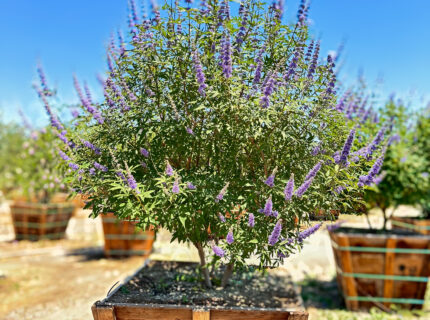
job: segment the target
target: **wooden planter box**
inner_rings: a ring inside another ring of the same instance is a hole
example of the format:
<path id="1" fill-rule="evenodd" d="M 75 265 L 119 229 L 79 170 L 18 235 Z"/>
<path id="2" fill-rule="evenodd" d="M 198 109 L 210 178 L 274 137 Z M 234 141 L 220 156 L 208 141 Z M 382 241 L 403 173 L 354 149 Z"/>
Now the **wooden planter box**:
<path id="1" fill-rule="evenodd" d="M 413 231 L 422 234 L 426 235 L 430 235 L 430 219 L 425 219 L 406 217 L 392 217 L 391 220 L 392 225 L 392 229 L 404 230 Z"/>
<path id="2" fill-rule="evenodd" d="M 346 305 L 349 310 L 369 309 L 375 306 L 385 310 L 392 304 L 398 304 L 405 308 L 422 308 L 430 270 L 430 236 L 421 235 L 402 231 L 391 231 L 395 234 L 385 233 L 371 233 L 366 229 L 342 228 L 329 232 L 336 264 L 338 284 L 344 296 Z"/>
<path id="3" fill-rule="evenodd" d="M 137 228 L 136 227 L 136 222 L 130 221 L 119 221 L 112 213 L 102 214 L 102 220 L 104 235 L 104 252 L 107 257 L 124 257 L 136 255 L 147 257 L 151 253 L 154 240 L 155 240 L 155 231 L 143 231 Z"/>
<path id="4" fill-rule="evenodd" d="M 276 308 L 262 308 L 206 307 L 185 305 L 128 303 L 109 302 L 109 298 L 119 290 L 146 266 L 147 260 L 144 266 L 131 276 L 127 278 L 124 282 L 109 294 L 104 300 L 95 302 L 92 307 L 92 312 L 94 320 L 236 320 L 308 320 L 308 313 L 304 311 Z"/>
<path id="5" fill-rule="evenodd" d="M 15 234 L 15 238 L 18 240 L 30 240 L 35 241 L 43 239 L 57 240 L 65 238 L 65 232 L 69 221 L 76 207 L 71 203 L 58 203 L 44 204 L 34 203 L 16 202 L 10 206 Z"/>

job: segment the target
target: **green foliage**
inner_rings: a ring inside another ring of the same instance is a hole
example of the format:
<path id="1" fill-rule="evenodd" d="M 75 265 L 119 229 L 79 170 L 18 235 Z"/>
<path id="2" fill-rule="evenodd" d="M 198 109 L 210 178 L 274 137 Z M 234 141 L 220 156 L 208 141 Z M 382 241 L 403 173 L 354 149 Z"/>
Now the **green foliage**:
<path id="1" fill-rule="evenodd" d="M 15 179 L 15 175 L 13 174 L 18 158 L 18 154 L 20 153 L 22 146 L 24 142 L 24 137 L 22 134 L 23 128 L 15 123 L 8 123 L 0 122 L 0 189 L 2 193 L 6 196 L 17 187 Z"/>
<path id="2" fill-rule="evenodd" d="M 14 155 L 14 161 L 10 163 L 10 178 L 13 183 L 13 187 L 29 201 L 36 201 L 42 203 L 48 203 L 53 195 L 60 191 L 65 191 L 66 187 L 62 182 L 63 171 L 58 165 L 58 158 L 57 149 L 58 141 L 51 127 L 47 127 L 39 130 L 21 128 L 20 132 L 21 138 L 17 141 L 7 141 L 8 144 L 13 143 L 17 143 L 16 147 L 18 149 Z"/>
<path id="3" fill-rule="evenodd" d="M 309 76 L 311 61 L 301 54 L 309 46 L 307 26 L 299 23 L 291 26 L 281 24 L 273 7 L 267 10 L 261 2 L 245 2 L 249 15 L 247 30 L 238 49 L 236 43 L 231 44 L 232 76 L 226 75 L 225 68 L 229 58 L 227 42 L 235 40 L 242 22 L 240 16 L 220 20 L 220 7 L 215 1 L 209 1 L 212 10 L 205 14 L 196 9 L 165 5 L 166 18 L 137 25 L 125 52 L 119 52 L 111 47 L 109 57 L 113 61 L 105 87 L 105 102 L 88 107 L 89 101 L 84 99 L 82 108 L 84 112 L 69 130 L 59 134 L 69 142 L 62 148 L 72 159 L 65 165 L 76 170 L 68 170 L 68 180 L 78 192 L 89 195 L 94 216 L 104 212 L 113 212 L 119 217 L 139 220 L 142 229 L 151 225 L 167 228 L 177 240 L 207 247 L 219 246 L 226 252 L 221 262 L 242 265 L 255 254 L 263 265 L 276 265 L 282 261 L 279 253 L 288 254 L 303 243 L 299 239 L 300 227 L 309 224 L 309 214 L 318 209 L 326 211 L 353 208 L 363 189 L 357 186 L 359 176 L 368 170 L 373 163 L 363 158 L 356 162 L 333 164 L 333 153 L 341 151 L 353 124 L 333 108 L 337 98 L 333 93 L 334 79 L 332 63 L 317 65 L 314 76 Z M 290 200 L 285 200 L 284 189 L 288 180 L 294 176 L 297 189 L 314 166 L 320 162 L 322 167 L 302 197 L 296 195 Z M 268 246 L 268 240 L 275 226 L 280 221 L 283 228 L 276 244 Z M 278 214 L 268 215 L 259 212 L 270 197 Z M 199 69 L 195 54 L 199 57 L 205 77 L 205 95 L 201 91 L 201 81 L 196 73 Z M 295 53 L 299 56 L 291 78 L 288 74 Z M 275 172 L 274 187 L 269 187 L 264 181 Z M 224 239 L 230 230 L 234 235 L 234 243 L 228 244 Z M 255 227 L 247 225 L 250 213 L 255 214 Z M 260 58 L 262 79 L 255 80 Z M 266 97 L 270 102 L 267 108 L 261 106 Z M 167 175 L 166 168 L 171 165 L 173 173 Z M 345 192 L 334 192 L 340 185 Z M 191 182 L 197 189 L 189 188 Z M 181 22 L 182 32 L 177 31 Z"/>
<path id="4" fill-rule="evenodd" d="M 425 139 L 423 133 L 418 133 L 418 129 L 416 125 L 416 117 L 412 114 L 408 113 L 406 108 L 401 102 L 396 103 L 391 99 L 381 111 L 381 126 L 391 126 L 392 140 L 387 150 L 385 160 L 382 169 L 382 180 L 379 184 L 375 185 L 366 192 L 366 200 L 370 207 L 376 206 L 380 208 L 384 211 L 389 207 L 396 207 L 402 204 L 414 205 L 425 199 L 429 189 L 428 169 L 430 164 L 430 158 L 426 158 L 423 153 L 422 148 L 416 141 L 419 136 L 421 140 Z"/>

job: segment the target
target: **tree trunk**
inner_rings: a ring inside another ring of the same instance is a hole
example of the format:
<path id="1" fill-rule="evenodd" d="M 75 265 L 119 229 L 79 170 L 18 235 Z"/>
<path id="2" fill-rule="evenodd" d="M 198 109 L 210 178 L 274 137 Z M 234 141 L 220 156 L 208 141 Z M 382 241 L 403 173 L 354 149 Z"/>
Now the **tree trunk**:
<path id="1" fill-rule="evenodd" d="M 200 259 L 201 269 L 204 276 L 206 286 L 209 288 L 212 288 L 212 284 L 210 278 L 209 271 L 206 265 L 205 254 L 202 246 L 200 243 L 196 243 L 193 245 L 195 245 L 198 251 Z"/>
<path id="2" fill-rule="evenodd" d="M 234 265 L 232 262 L 228 264 L 225 271 L 224 272 L 223 277 L 221 283 L 221 287 L 226 287 L 231 276 L 233 272 L 233 269 Z"/>
<path id="3" fill-rule="evenodd" d="M 383 222 L 383 228 L 384 232 L 386 230 L 386 226 L 388 219 L 386 211 L 386 208 L 380 208 L 382 209 L 384 221 Z"/>

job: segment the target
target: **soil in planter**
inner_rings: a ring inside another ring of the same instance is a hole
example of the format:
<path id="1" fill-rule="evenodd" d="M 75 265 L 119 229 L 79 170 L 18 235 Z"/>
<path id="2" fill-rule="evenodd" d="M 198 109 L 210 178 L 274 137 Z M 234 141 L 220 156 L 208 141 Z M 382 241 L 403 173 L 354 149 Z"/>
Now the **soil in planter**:
<path id="1" fill-rule="evenodd" d="M 216 287 L 208 290 L 203 283 L 198 269 L 198 265 L 194 263 L 180 262 L 152 261 L 136 275 L 104 302 L 111 303 L 132 303 L 155 304 L 192 305 L 211 307 L 221 306 L 226 307 L 249 307 L 272 308 L 302 308 L 300 299 L 298 296 L 290 276 L 281 270 L 270 270 L 263 275 L 261 271 L 255 270 L 235 273 L 230 280 L 229 285 L 225 288 Z M 220 271 L 216 278 L 220 279 L 222 275 Z"/>

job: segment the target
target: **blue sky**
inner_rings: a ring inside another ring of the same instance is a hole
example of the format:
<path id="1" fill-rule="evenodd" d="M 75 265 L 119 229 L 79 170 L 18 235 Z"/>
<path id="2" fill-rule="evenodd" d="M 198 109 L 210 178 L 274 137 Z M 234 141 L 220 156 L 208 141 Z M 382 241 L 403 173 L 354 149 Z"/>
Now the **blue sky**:
<path id="1" fill-rule="evenodd" d="M 42 123 L 46 118 L 31 86 L 36 77 L 36 64 L 38 60 L 43 63 L 49 82 L 59 89 L 59 99 L 63 102 L 77 101 L 72 86 L 72 74 L 76 73 L 79 78 L 87 80 L 91 88 L 99 88 L 95 75 L 105 70 L 105 48 L 111 32 L 119 28 L 125 29 L 127 15 L 126 0 L 0 0 L 0 40 L 2 44 L 0 52 L 0 110 L 6 119 L 15 119 L 19 106 L 29 115 L 35 123 Z M 312 21 L 312 33 L 322 39 L 322 51 L 325 55 L 331 50 L 335 50 L 343 39 L 347 39 L 343 57 L 345 61 L 341 78 L 352 83 L 357 77 L 358 72 L 361 68 L 370 86 L 375 86 L 378 75 L 383 75 L 384 82 L 382 87 L 378 89 L 383 96 L 388 96 L 393 91 L 406 98 L 412 91 L 416 92 L 413 101 L 430 100 L 430 17 L 430 0 L 313 0 L 311 4 L 310 17 Z M 286 17 L 288 21 L 294 21 L 299 0 L 286 0 Z"/>

